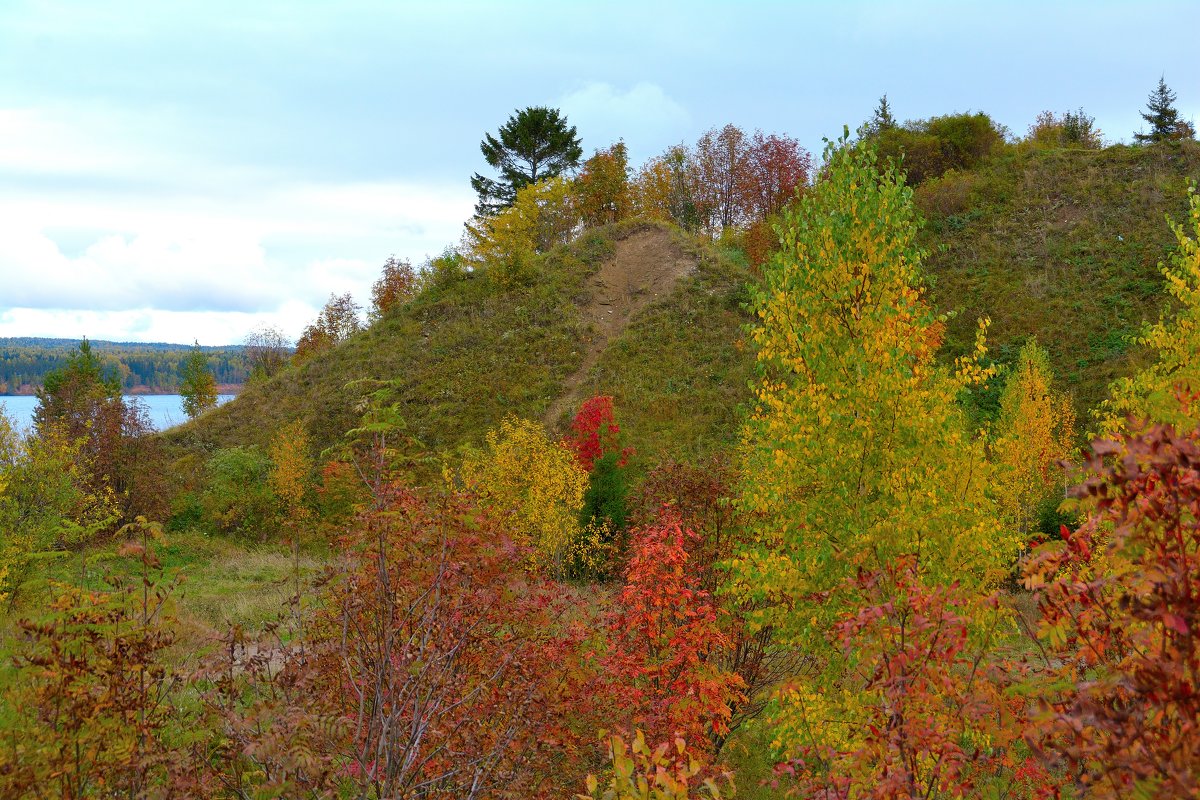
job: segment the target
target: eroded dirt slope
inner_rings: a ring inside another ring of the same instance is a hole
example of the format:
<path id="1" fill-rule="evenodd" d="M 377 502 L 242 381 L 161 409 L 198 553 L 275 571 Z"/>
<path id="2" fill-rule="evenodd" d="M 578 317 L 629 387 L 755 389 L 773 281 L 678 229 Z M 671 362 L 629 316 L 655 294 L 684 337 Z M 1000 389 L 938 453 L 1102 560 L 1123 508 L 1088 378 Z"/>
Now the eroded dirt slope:
<path id="1" fill-rule="evenodd" d="M 656 227 L 647 227 L 615 242 L 615 255 L 604 262 L 596 273 L 589 278 L 586 287 L 587 300 L 580 306 L 580 313 L 591 330 L 581 366 L 565 380 L 562 393 L 548 408 L 543 422 L 553 428 L 568 411 L 581 401 L 580 388 L 585 378 L 609 343 L 617 337 L 641 310 L 670 293 L 680 279 L 696 269 L 696 261 L 675 245 L 667 231 Z"/>

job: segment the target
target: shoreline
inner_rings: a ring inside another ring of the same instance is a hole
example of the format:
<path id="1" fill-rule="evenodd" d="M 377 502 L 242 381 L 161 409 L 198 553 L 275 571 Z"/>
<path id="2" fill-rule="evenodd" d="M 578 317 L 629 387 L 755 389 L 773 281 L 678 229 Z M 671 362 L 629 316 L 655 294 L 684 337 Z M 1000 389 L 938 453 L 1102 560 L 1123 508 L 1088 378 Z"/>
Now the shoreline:
<path id="1" fill-rule="evenodd" d="M 180 396 L 180 391 L 135 391 L 122 391 L 122 397 L 147 397 Z M 238 385 L 221 385 L 216 388 L 216 395 L 239 395 L 245 386 L 239 383 Z M 36 397 L 35 392 L 0 392 L 0 397 Z"/>

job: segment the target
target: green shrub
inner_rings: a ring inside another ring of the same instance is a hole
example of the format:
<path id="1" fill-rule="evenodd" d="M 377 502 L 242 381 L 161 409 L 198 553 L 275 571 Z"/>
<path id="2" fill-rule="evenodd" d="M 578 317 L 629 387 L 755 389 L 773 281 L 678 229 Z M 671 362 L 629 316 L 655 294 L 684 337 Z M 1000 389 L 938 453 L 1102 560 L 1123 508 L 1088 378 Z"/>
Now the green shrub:
<path id="1" fill-rule="evenodd" d="M 270 459 L 257 446 L 238 446 L 217 450 L 206 465 L 207 483 L 202 502 L 205 519 L 211 522 L 221 532 L 249 533 L 258 532 L 261 538 L 265 538 L 267 524 L 274 514 L 275 502 L 267 480 L 271 465 Z"/>
<path id="2" fill-rule="evenodd" d="M 943 175 L 950 170 L 970 170 L 982 163 L 1004 140 L 1003 130 L 985 113 L 970 114 L 953 114 L 908 122 L 902 127 L 889 127 L 867 137 L 863 141 L 876 146 L 882 163 L 890 159 L 901 164 L 910 185 L 916 185 Z"/>

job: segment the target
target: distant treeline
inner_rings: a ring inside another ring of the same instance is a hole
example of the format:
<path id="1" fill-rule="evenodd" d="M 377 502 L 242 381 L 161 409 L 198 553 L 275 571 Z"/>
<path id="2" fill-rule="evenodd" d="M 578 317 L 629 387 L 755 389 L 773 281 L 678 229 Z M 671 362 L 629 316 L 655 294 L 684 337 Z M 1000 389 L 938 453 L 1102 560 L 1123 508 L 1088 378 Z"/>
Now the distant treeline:
<path id="1" fill-rule="evenodd" d="M 192 348 L 187 345 L 162 343 L 128 343 L 101 341 L 91 341 L 92 348 L 105 364 L 110 374 L 118 377 L 125 392 L 175 393 L 179 387 L 181 365 Z M 0 394 L 28 394 L 41 385 L 46 374 L 62 365 L 70 354 L 77 350 L 81 340 L 22 337 L 0 339 Z M 242 346 L 201 347 L 208 359 L 208 365 L 218 384 L 243 384 L 249 375 Z"/>

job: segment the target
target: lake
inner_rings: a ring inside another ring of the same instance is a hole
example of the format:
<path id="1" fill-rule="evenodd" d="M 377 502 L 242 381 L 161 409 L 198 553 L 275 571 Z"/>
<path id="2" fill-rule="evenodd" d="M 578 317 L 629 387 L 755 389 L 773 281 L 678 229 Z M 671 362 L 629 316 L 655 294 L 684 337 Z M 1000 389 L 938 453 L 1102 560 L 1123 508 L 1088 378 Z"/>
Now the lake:
<path id="1" fill-rule="evenodd" d="M 126 401 L 135 400 L 145 406 L 151 421 L 157 430 L 162 430 L 186 421 L 187 417 L 182 408 L 182 397 L 178 395 L 134 395 L 125 397 Z M 18 429 L 24 429 L 31 425 L 33 415 L 38 400 L 33 396 L 0 396 L 0 404 L 9 416 L 15 419 Z M 226 402 L 236 395 L 218 395 L 218 405 Z"/>

